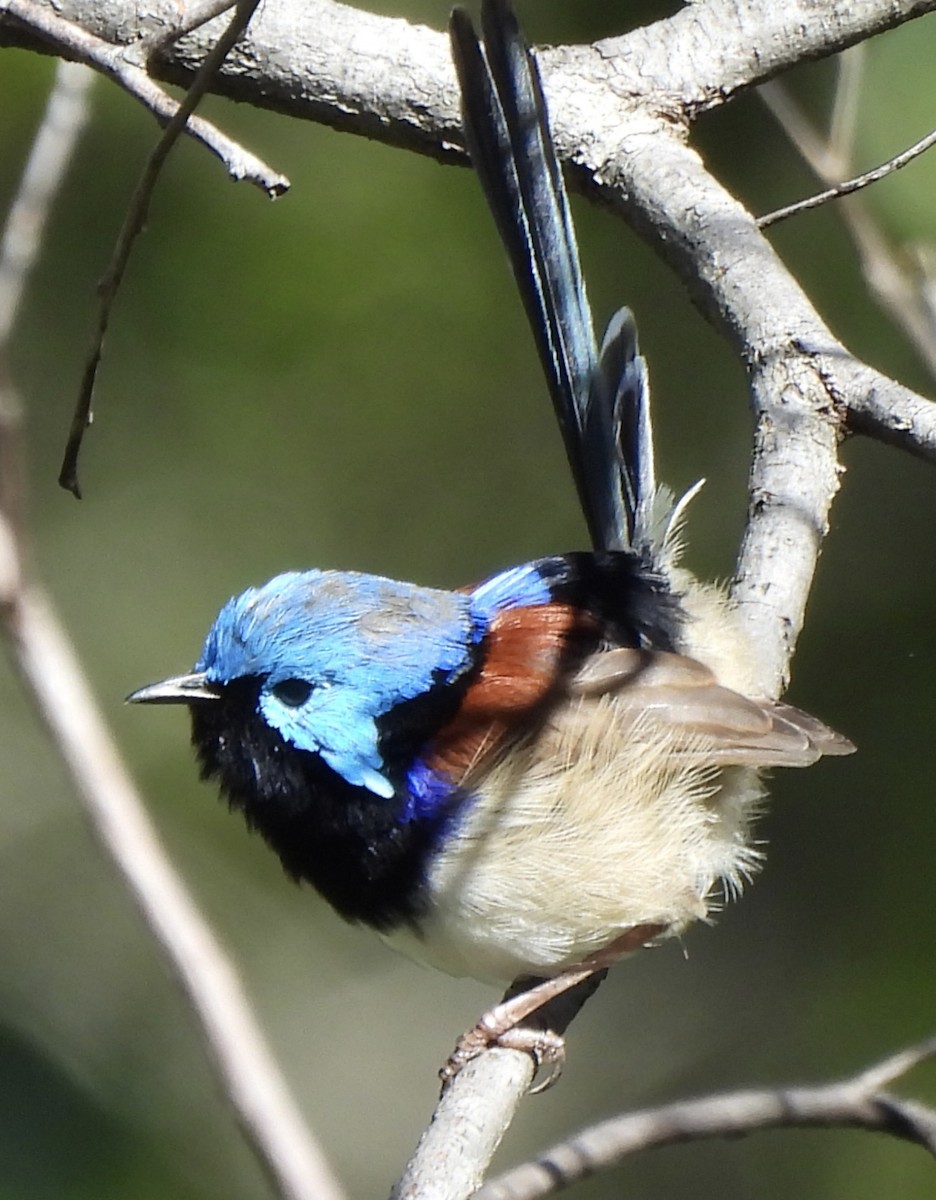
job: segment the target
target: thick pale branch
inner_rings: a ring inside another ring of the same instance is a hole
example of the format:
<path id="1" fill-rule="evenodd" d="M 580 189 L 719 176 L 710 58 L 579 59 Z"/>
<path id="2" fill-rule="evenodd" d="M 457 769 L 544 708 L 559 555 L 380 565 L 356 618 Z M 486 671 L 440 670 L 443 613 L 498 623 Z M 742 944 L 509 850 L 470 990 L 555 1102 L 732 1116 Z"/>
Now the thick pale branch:
<path id="1" fill-rule="evenodd" d="M 471 1195 L 481 1186 L 487 1166 L 511 1122 L 516 1109 L 534 1080 L 533 1060 L 528 1054 L 496 1047 L 480 1057 L 468 1062 L 444 1090 L 432 1119 L 404 1173 L 392 1192 L 392 1200 L 458 1200 Z M 607 974 L 603 971 L 557 997 L 534 1015 L 532 1024 L 562 1033 Z M 506 996 L 516 995 L 516 990 L 510 989 Z"/>
<path id="2" fill-rule="evenodd" d="M 693 118 L 703 111 L 719 106 L 740 91 L 763 82 L 806 60 L 826 57 L 936 8 L 932 0 L 900 0 L 896 3 L 883 3 L 879 0 L 831 0 L 818 4 L 813 0 L 792 0 L 780 4 L 773 0 L 695 0 L 669 19 L 637 30 L 623 37 L 606 39 L 590 47 L 577 47 L 562 52 L 563 67 L 573 74 L 595 77 L 623 97 L 645 97 L 649 92 L 656 93 L 660 113 L 668 110 L 663 97 L 671 97 L 671 114 L 677 119 Z M 597 55 L 614 69 L 589 67 Z M 639 77 L 636 89 L 632 75 Z"/>
<path id="3" fill-rule="evenodd" d="M 236 99 L 315 120 L 444 158 L 460 141 L 456 90 L 445 36 L 436 31 L 327 0 L 281 0 L 264 6 L 240 54 L 230 57 L 215 89 Z M 547 82 L 577 83 L 582 99 L 577 120 L 566 128 L 566 116 L 553 112 L 560 143 L 572 147 L 587 143 L 590 91 L 611 92 L 626 106 L 638 105 L 682 121 L 806 59 L 831 55 L 854 43 L 936 9 L 936 0 L 833 0 L 821 5 L 805 0 L 779 5 L 772 0 L 699 0 L 671 18 L 589 47 L 561 48 L 542 53 Z M 54 12 L 114 46 L 130 46 L 142 39 L 149 45 L 178 20 L 178 7 L 167 0 L 140 0 L 116 5 L 97 0 L 61 0 Z M 168 49 L 151 64 L 154 75 L 184 83 L 217 38 L 218 29 L 210 22 Z M 10 5 L 0 2 L 0 42 L 45 48 L 25 26 L 4 16 Z"/>
<path id="4" fill-rule="evenodd" d="M 150 930 L 161 945 L 201 1025 L 208 1049 L 250 1145 L 268 1170 L 284 1200 L 341 1200 L 342 1192 L 303 1121 L 251 1009 L 239 977 L 167 857 L 113 743 L 70 644 L 46 598 L 35 586 L 21 586 L 5 605 L 3 615 L 10 647 L 26 686 L 83 801 L 94 831 L 123 877 Z M 8 529 L 0 519 L 0 545 L 14 546 Z"/>
<path id="5" fill-rule="evenodd" d="M 532 1081 L 534 1064 L 528 1054 L 494 1048 L 466 1065 L 439 1101 L 432 1119 L 402 1177 L 391 1194 L 391 1200 L 460 1200 L 473 1195 L 482 1185 L 487 1168 Z"/>
<path id="6" fill-rule="evenodd" d="M 119 870 L 150 929 L 164 949 L 200 1022 L 209 1050 L 248 1139 L 284 1196 L 302 1200 L 340 1200 L 341 1194 L 317 1146 L 304 1125 L 249 1006 L 237 975 L 164 853 L 124 767 L 71 646 L 48 601 L 25 567 L 23 508 L 24 454 L 19 415 L 9 370 L 9 341 L 22 295 L 41 240 L 45 222 L 83 125 L 86 73 L 70 64 L 61 68 L 0 243 L 0 629 L 15 665 L 84 804 L 93 829 Z"/>

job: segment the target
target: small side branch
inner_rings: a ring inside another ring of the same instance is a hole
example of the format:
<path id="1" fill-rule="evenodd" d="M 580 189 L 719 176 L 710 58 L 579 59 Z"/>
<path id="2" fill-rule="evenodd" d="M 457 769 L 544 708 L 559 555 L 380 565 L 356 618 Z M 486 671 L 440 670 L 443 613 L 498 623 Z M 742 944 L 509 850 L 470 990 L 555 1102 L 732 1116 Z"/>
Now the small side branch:
<path id="1" fill-rule="evenodd" d="M 809 119 L 786 88 L 776 80 L 761 87 L 758 93 L 800 154 L 829 189 L 801 205 L 807 207 L 841 195 L 843 202 L 836 208 L 855 245 L 866 284 L 880 306 L 899 325 L 933 376 L 936 376 L 936 318 L 926 294 L 927 271 L 915 272 L 911 265 L 912 255 L 893 245 L 883 228 L 859 197 L 846 198 L 836 181 L 850 172 L 854 136 L 849 136 L 847 112 L 853 113 L 858 104 L 864 55 L 858 46 L 844 57 L 830 131 L 826 137 Z M 930 134 L 891 162 L 903 165 L 936 141 L 936 134 Z M 770 221 L 803 210 L 797 204 L 760 219 L 761 229 Z M 855 178 L 872 183 L 886 167 Z M 910 439 L 892 443 L 918 452 Z M 872 432 L 858 420 L 851 425 L 863 432 Z"/>
<path id="2" fill-rule="evenodd" d="M 902 152 L 873 169 L 836 184 L 821 192 L 773 211 L 758 218 L 757 223 L 762 230 L 786 219 L 856 192 L 884 178 L 909 164 L 936 144 L 936 131 L 933 131 Z"/>
<path id="3" fill-rule="evenodd" d="M 817 364 L 831 395 L 843 404 L 849 429 L 905 451 L 925 461 L 936 464 L 936 404 L 857 359 L 831 361 L 820 355 Z"/>
<path id="4" fill-rule="evenodd" d="M 719 1137 L 736 1137 L 768 1129 L 820 1127 L 851 1128 L 880 1132 L 912 1142 L 936 1157 L 936 1110 L 913 1101 L 904 1100 L 882 1089 L 923 1061 L 936 1056 L 936 1036 L 844 1080 L 821 1085 L 752 1090 L 700 1098 L 617 1117 L 594 1126 L 551 1148 L 534 1161 L 502 1175 L 477 1193 L 478 1200 L 534 1200 L 554 1194 L 641 1151 L 662 1146 Z"/>
<path id="5" fill-rule="evenodd" d="M 51 9 L 32 0 L 2 0 L 0 15 L 10 16 L 41 37 L 62 55 L 82 62 L 110 78 L 149 109 L 161 123 L 167 123 L 179 111 L 178 103 L 157 84 L 140 64 L 134 61 L 133 48 L 109 43 L 58 15 Z M 190 116 L 185 126 L 185 132 L 201 143 L 220 159 L 233 179 L 250 181 L 275 199 L 290 188 L 287 179 L 203 118 Z"/>

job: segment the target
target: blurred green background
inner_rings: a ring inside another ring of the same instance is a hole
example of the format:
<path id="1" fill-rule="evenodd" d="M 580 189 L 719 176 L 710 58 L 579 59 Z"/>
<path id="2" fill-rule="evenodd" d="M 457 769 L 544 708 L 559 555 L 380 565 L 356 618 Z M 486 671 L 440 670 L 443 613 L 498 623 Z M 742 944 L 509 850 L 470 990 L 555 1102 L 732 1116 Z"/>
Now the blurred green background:
<path id="1" fill-rule="evenodd" d="M 471 174 L 317 127 L 210 100 L 205 112 L 292 179 L 292 192 L 273 206 L 192 144 L 179 145 L 162 180 L 114 315 L 82 470 L 87 499 L 78 505 L 55 481 L 102 271 L 156 126 L 131 98 L 98 81 L 93 124 L 80 147 L 22 315 L 13 364 L 27 407 L 36 557 L 173 856 L 236 960 L 304 1109 L 354 1199 L 385 1194 L 433 1107 L 436 1070 L 457 1036 L 493 998 L 491 989 L 423 971 L 337 919 L 310 891 L 293 888 L 270 855 L 195 777 L 183 712 L 125 708 L 131 688 L 189 666 L 218 607 L 232 593 L 288 567 L 337 566 L 452 586 L 531 556 L 584 545 L 584 535 L 530 340 L 481 196 Z M 770 850 L 763 876 L 716 924 L 615 971 L 570 1034 L 570 1064 L 560 1087 L 524 1105 L 499 1157 L 507 1165 L 596 1117 L 718 1087 L 832 1077 L 936 1030 L 933 751 L 935 474 L 907 456 L 856 439 L 844 449 L 846 473 L 795 666 L 791 698 L 854 738 L 859 755 L 777 778 L 761 833 Z M 272 1194 L 220 1098 L 190 1015 L 85 819 L 12 671 L 2 664 L 0 697 L 0 1197 L 263 1197 Z M 663 474 L 676 488 L 709 479 L 691 514 L 689 563 L 703 575 L 729 576 L 744 512 L 750 422 L 741 367 L 687 301 L 683 288 L 622 223 L 575 202 L 590 291 L 600 321 L 625 300 L 635 309 L 652 371 Z M 585 1196 L 863 1199 L 932 1197 L 936 1172 L 920 1150 L 859 1133 L 782 1133 L 648 1154 L 582 1189 Z M 890 320 L 870 302 L 837 214 L 829 208 L 777 228 L 775 242 L 836 333 L 872 363 L 924 392 L 933 384 Z M 871 43 L 861 115 L 861 166 L 892 154 L 932 127 L 936 22 L 931 17 Z M 809 193 L 815 184 L 757 99 L 749 96 L 703 121 L 695 140 L 721 178 L 759 212 Z M 9 50 L 0 57 L 0 202 L 10 200 L 52 75 L 51 61 Z M 533 40 L 594 39 L 667 13 L 673 4 L 531 1 L 517 5 Z M 867 201 L 895 243 L 933 242 L 936 159 L 932 155 L 876 188 Z M 821 63 L 795 75 L 796 93 L 817 117 L 830 98 L 834 67 Z M 387 0 L 382 10 L 443 27 L 448 3 Z M 922 1069 L 899 1088 L 936 1102 L 936 1068 Z"/>

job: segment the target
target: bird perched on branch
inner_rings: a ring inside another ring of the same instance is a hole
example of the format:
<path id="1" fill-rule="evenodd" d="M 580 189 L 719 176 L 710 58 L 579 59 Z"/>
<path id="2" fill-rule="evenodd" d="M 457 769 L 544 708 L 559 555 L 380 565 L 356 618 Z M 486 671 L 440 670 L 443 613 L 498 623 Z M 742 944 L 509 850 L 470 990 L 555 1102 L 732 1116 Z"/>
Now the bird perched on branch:
<path id="1" fill-rule="evenodd" d="M 761 799 L 760 768 L 803 765 L 854 749 L 848 741 L 797 709 L 758 694 L 753 651 L 724 595 L 677 565 L 684 504 L 656 485 L 646 371 L 629 310 L 620 310 L 597 348 L 561 172 L 551 140 L 538 70 L 506 0 L 483 0 L 483 47 L 464 11 L 453 12 L 450 37 L 461 88 L 466 142 L 512 264 L 541 359 L 594 548 L 514 566 L 462 591 L 445 591 L 353 572 L 314 570 L 282 574 L 229 600 L 218 615 L 192 672 L 140 689 L 131 701 L 188 704 L 200 770 L 271 844 L 291 877 L 312 883 L 343 917 L 375 928 L 388 942 L 450 973 L 506 982 L 523 976 L 542 981 L 490 1011 L 463 1042 L 454 1065 L 492 1042 L 560 1053 L 557 1040 L 517 1027 L 517 1022 L 548 999 L 646 943 L 676 934 L 737 888 L 758 864 L 749 829 Z"/>

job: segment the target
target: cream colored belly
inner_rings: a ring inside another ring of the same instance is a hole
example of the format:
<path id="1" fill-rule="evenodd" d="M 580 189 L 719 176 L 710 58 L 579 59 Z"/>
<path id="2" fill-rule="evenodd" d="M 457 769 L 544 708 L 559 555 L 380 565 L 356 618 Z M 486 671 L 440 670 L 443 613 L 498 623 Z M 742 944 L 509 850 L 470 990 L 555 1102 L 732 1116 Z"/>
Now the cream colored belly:
<path id="1" fill-rule="evenodd" d="M 715 768 L 703 766 L 704 744 L 691 754 L 650 717 L 622 722 L 612 695 L 571 706 L 530 745 L 520 748 L 486 774 L 481 795 L 432 866 L 429 878 L 433 912 L 419 931 L 398 931 L 386 939 L 394 947 L 447 973 L 506 982 L 522 974 L 549 975 L 580 961 L 638 924 L 662 925 L 672 935 L 706 914 L 725 890 L 735 890 L 758 861 L 747 843 L 748 825 L 761 793 L 755 770 L 743 767 Z"/>

